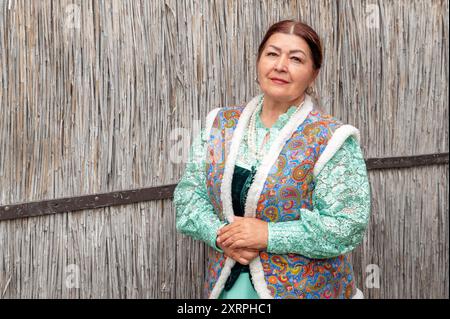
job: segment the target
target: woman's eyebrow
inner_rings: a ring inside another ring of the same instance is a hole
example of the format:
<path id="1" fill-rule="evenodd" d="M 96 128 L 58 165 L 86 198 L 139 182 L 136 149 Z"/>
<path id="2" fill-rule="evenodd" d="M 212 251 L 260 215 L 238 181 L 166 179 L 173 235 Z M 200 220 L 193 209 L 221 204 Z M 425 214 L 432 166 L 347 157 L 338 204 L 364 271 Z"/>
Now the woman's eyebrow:
<path id="1" fill-rule="evenodd" d="M 306 57 L 306 53 L 303 51 L 299 49 L 297 50 L 290 50 L 289 53 L 295 53 L 299 52 L 305 55 Z M 272 47 L 278 51 L 282 51 L 281 50 L 280 48 L 273 45 L 268 45 L 271 47 Z"/>

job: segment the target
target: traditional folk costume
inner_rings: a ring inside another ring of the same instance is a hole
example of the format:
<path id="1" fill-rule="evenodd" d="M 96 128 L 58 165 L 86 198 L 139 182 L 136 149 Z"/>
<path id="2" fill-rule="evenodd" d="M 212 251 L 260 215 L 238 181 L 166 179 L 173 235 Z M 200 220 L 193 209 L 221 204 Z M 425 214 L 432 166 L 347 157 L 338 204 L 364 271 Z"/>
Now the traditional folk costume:
<path id="1" fill-rule="evenodd" d="M 253 98 L 246 106 L 217 108 L 208 114 L 205 127 L 194 141 L 184 175 L 175 190 L 174 199 L 177 215 L 176 225 L 178 231 L 211 245 L 204 296 L 211 298 L 363 298 L 362 293 L 356 286 L 353 270 L 347 254 L 361 243 L 368 224 L 370 212 L 370 191 L 365 163 L 359 144 L 359 131 L 351 125 L 345 125 L 331 116 L 316 109 L 310 96 L 306 95 L 301 107 L 291 106 L 286 113 L 282 114 L 271 128 L 265 128 L 260 118 L 263 94 Z M 233 216 L 256 217 L 268 223 L 268 246 L 247 267 L 225 256 L 216 245 L 217 230 L 233 221 Z M 253 137 L 259 150 L 267 133 L 270 132 L 268 142 L 263 145 L 263 158 L 255 158 L 249 151 L 252 115 L 255 120 Z"/>

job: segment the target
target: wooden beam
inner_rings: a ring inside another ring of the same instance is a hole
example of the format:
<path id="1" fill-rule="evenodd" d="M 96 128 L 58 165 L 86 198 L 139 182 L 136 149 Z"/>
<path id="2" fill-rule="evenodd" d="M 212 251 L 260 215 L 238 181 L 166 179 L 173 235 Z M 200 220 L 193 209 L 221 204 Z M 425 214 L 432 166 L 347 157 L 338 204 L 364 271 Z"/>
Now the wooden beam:
<path id="1" fill-rule="evenodd" d="M 103 193 L 55 199 L 0 206 L 0 220 L 6 220 L 47 215 L 52 214 L 89 209 L 93 209 L 118 205 L 125 205 L 144 201 L 168 199 L 172 198 L 174 190 L 177 184 L 170 184 L 161 186 Z M 430 154 L 415 156 L 380 158 L 371 158 L 366 160 L 366 165 L 368 170 L 388 169 L 399 168 L 408 168 L 418 166 L 449 164 L 449 153 Z"/>
<path id="2" fill-rule="evenodd" d="M 120 205 L 125 205 L 145 201 L 167 199 L 172 197 L 176 184 L 162 186 L 111 192 L 71 197 L 23 203 L 19 204 L 0 206 L 0 220 L 4 220 L 39 216 L 66 212 Z"/>
<path id="3" fill-rule="evenodd" d="M 397 157 L 377 158 L 371 158 L 366 160 L 366 165 L 368 170 L 384 169 L 401 168 L 406 168 L 419 166 L 440 165 L 449 163 L 449 152 L 445 153 L 429 154 L 424 155 L 412 156 Z"/>

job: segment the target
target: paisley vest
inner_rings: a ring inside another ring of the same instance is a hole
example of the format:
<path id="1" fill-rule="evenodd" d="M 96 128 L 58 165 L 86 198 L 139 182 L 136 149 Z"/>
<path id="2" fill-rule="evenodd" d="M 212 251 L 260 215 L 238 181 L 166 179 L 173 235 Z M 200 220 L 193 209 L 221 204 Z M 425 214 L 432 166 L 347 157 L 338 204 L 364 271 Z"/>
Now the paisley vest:
<path id="1" fill-rule="evenodd" d="M 283 129 L 274 144 L 278 143 L 278 149 L 274 145 L 259 167 L 249 191 L 247 199 L 245 216 L 258 218 L 267 222 L 281 222 L 301 219 L 301 208 L 313 210 L 312 197 L 315 186 L 315 167 L 334 133 L 345 125 L 327 114 L 315 109 L 310 98 L 306 96 L 302 114 L 292 117 Z M 353 269 L 347 255 L 343 255 L 326 259 L 316 259 L 292 253 L 282 255 L 261 251 L 258 257 L 250 263 L 250 271 L 255 288 L 261 298 L 351 298 L 356 292 Z M 232 222 L 233 214 L 229 195 L 234 166 L 238 148 L 247 125 L 249 117 L 257 102 L 255 97 L 246 107 L 225 107 L 218 110 L 211 125 L 207 143 L 206 168 L 208 195 L 220 220 Z M 214 249 L 210 249 L 209 254 L 207 278 L 204 293 L 210 298 L 217 298 L 220 293 L 235 261 Z M 241 120 L 245 122 L 238 125 Z"/>

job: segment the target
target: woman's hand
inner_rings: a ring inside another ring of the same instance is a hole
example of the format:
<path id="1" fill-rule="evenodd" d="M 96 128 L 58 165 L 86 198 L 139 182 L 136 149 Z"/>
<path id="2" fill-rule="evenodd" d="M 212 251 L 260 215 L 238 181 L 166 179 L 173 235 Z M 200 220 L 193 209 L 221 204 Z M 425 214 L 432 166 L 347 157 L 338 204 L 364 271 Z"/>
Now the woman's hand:
<path id="1" fill-rule="evenodd" d="M 219 244 L 216 245 L 223 250 L 226 257 L 229 257 L 233 259 L 243 265 L 248 265 L 252 260 L 258 256 L 259 256 L 259 251 L 255 249 L 239 248 L 234 249 L 236 248 L 225 247 Z"/>
<path id="2" fill-rule="evenodd" d="M 217 243 L 224 247 L 235 248 L 246 248 L 260 250 L 267 248 L 268 236 L 268 226 L 267 222 L 251 217 L 240 217 L 236 216 L 233 223 L 223 227 L 218 232 Z"/>

